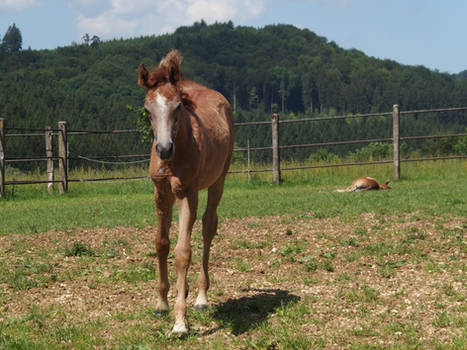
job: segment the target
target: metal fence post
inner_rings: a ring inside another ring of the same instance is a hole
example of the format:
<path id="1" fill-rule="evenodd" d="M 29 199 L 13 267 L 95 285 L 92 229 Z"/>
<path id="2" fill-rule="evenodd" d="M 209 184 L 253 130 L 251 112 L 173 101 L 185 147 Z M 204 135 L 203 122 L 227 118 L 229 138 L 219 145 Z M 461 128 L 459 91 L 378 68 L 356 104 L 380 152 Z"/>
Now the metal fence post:
<path id="1" fill-rule="evenodd" d="M 47 185 L 47 189 L 50 194 L 53 191 L 54 187 L 54 166 L 53 157 L 52 128 L 51 126 L 47 126 L 45 132 L 45 148 L 47 160 L 47 179 L 50 181 Z"/>
<path id="2" fill-rule="evenodd" d="M 396 181 L 400 178 L 400 107 L 396 103 L 393 107 L 393 114 L 392 112 L 393 118 L 393 164 L 394 170 L 393 176 Z"/>
<path id="3" fill-rule="evenodd" d="M 272 116 L 272 145 L 273 167 L 273 182 L 278 185 L 281 181 L 280 170 L 280 160 L 279 137 L 279 116 L 276 112 Z"/>
<path id="4" fill-rule="evenodd" d="M 67 156 L 67 121 L 59 121 L 58 124 L 59 133 L 58 131 L 59 165 L 59 173 L 61 180 L 59 184 L 59 189 L 60 195 L 68 191 L 68 182 L 67 165 L 68 161 Z"/>
<path id="5" fill-rule="evenodd" d="M 0 118 L 0 197 L 3 197 L 5 193 L 5 141 L 5 125 L 4 118 Z"/>

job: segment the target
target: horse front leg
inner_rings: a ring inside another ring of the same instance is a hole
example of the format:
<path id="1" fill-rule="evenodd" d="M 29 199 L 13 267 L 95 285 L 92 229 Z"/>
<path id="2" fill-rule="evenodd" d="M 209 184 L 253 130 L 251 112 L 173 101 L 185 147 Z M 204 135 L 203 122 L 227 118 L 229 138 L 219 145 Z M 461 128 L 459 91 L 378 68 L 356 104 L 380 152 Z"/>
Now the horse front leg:
<path id="1" fill-rule="evenodd" d="M 209 261 L 211 244 L 217 230 L 218 222 L 217 208 L 223 193 L 224 176 L 208 189 L 208 200 L 206 209 L 202 221 L 203 245 L 203 254 L 201 271 L 200 272 L 197 283 L 198 287 L 198 295 L 195 302 L 195 308 L 199 310 L 206 309 L 208 306 L 207 291 L 210 285 L 208 270 Z"/>
<path id="2" fill-rule="evenodd" d="M 158 285 L 158 299 L 156 307 L 156 314 L 159 315 L 169 310 L 167 297 L 169 289 L 167 259 L 170 247 L 169 233 L 172 219 L 172 210 L 174 201 L 174 197 L 167 185 L 159 184 L 159 187 L 154 189 L 156 210 L 157 216 L 157 225 L 155 241 L 158 263 L 159 272 Z"/>
<path id="3" fill-rule="evenodd" d="M 187 275 L 191 259 L 191 234 L 194 222 L 195 222 L 198 202 L 198 194 L 196 190 L 188 193 L 186 197 L 177 200 L 177 205 L 179 212 L 179 234 L 177 244 L 174 251 L 177 277 L 176 287 L 177 293 L 174 310 L 175 318 L 175 324 L 172 332 L 179 334 L 187 333 L 186 319 L 186 297 L 188 293 Z"/>

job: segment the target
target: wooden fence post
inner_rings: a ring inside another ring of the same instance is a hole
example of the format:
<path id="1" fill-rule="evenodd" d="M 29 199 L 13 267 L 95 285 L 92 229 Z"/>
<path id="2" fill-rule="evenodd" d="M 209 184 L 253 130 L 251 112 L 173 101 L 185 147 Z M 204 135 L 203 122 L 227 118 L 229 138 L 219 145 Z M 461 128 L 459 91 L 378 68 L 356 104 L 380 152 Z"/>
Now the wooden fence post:
<path id="1" fill-rule="evenodd" d="M 68 191 L 68 184 L 67 163 L 68 161 L 67 156 L 67 121 L 59 121 L 58 124 L 59 133 L 58 131 L 59 165 L 59 173 L 61 180 L 59 184 L 59 189 L 60 195 Z"/>
<path id="2" fill-rule="evenodd" d="M 250 141 L 248 138 L 247 143 L 247 167 L 248 173 L 247 171 L 248 177 L 248 184 L 250 184 L 251 178 L 251 174 L 250 169 L 251 171 L 250 152 Z"/>
<path id="3" fill-rule="evenodd" d="M 45 148 L 47 160 L 47 179 L 52 182 L 47 183 L 47 189 L 50 194 L 53 191 L 54 187 L 54 166 L 53 157 L 52 134 L 52 130 L 51 126 L 47 126 L 45 132 Z"/>
<path id="4" fill-rule="evenodd" d="M 4 143 L 5 137 L 5 125 L 4 118 L 0 118 L 0 197 L 3 197 L 5 193 L 5 141 Z"/>
<path id="5" fill-rule="evenodd" d="M 272 145 L 273 167 L 273 182 L 278 185 L 281 181 L 280 170 L 280 160 L 279 137 L 279 116 L 276 112 L 272 116 Z"/>
<path id="6" fill-rule="evenodd" d="M 394 170 L 393 176 L 396 181 L 400 178 L 400 107 L 396 103 L 393 107 L 393 164 Z"/>

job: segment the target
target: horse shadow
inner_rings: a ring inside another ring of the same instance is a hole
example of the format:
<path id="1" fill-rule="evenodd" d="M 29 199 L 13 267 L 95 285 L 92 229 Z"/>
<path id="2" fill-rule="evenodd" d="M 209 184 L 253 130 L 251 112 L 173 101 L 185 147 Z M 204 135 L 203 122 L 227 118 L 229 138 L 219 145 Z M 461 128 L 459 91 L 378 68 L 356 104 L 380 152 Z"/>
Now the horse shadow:
<path id="1" fill-rule="evenodd" d="M 288 292 L 289 291 L 278 289 L 245 289 L 244 292 L 248 292 L 255 291 L 255 295 L 241 297 L 236 299 L 230 299 L 214 308 L 212 317 L 218 321 L 219 326 L 214 329 L 209 330 L 202 335 L 211 334 L 220 329 L 224 328 L 228 328 L 232 329 L 232 334 L 238 335 L 257 327 L 263 322 L 281 306 L 288 306 L 292 304 L 296 304 L 301 298 Z"/>

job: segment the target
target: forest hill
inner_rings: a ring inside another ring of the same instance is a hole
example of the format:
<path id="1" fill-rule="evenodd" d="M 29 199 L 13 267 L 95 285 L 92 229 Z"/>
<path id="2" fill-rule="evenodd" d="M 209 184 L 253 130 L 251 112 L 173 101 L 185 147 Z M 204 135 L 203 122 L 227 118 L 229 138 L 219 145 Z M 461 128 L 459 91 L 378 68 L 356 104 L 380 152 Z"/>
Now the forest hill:
<path id="1" fill-rule="evenodd" d="M 102 42 L 92 46 L 84 43 L 50 50 L 34 50 L 0 51 L 0 116 L 5 118 L 9 127 L 25 127 L 44 128 L 47 124 L 56 127 L 58 120 L 66 120 L 71 129 L 122 129 L 135 128 L 138 116 L 126 106 L 141 107 L 144 95 L 136 83 L 137 67 L 141 61 L 157 63 L 171 48 L 177 48 L 185 58 L 183 67 L 186 77 L 204 84 L 223 93 L 230 101 L 235 111 L 236 122 L 270 120 L 272 112 L 279 112 L 282 119 L 354 113 L 389 112 L 394 104 L 400 104 L 402 110 L 462 106 L 467 105 L 467 79 L 430 70 L 421 66 L 405 66 L 394 61 L 371 58 L 356 49 L 346 50 L 306 29 L 301 29 L 288 25 L 271 25 L 259 29 L 234 25 L 230 22 L 210 25 L 200 22 L 190 26 L 180 27 L 172 34 Z M 291 125 L 281 129 L 281 144 L 292 144 L 333 141 L 349 139 L 387 137 L 391 131 L 390 120 L 383 117 L 370 120 L 332 121 L 312 124 Z M 401 131 L 407 135 L 464 132 L 466 125 L 465 113 L 444 113 L 435 115 L 412 116 L 401 119 Z M 70 138 L 70 151 L 88 155 L 145 152 L 147 148 L 136 135 L 106 139 L 97 137 Z M 245 147 L 249 139 L 251 147 L 270 145 L 270 126 L 244 127 L 236 129 L 236 145 Z M 8 147 L 19 155 L 33 155 L 34 151 L 43 152 L 43 140 L 32 138 L 20 140 L 10 138 Z M 428 141 L 406 146 L 428 152 L 439 145 Z M 283 156 L 304 159 L 310 155 L 310 149 L 303 149 Z M 327 149 L 340 157 L 357 148 Z M 257 161 L 266 160 L 270 155 L 260 151 Z"/>

